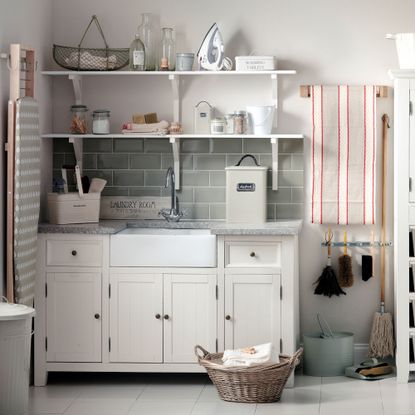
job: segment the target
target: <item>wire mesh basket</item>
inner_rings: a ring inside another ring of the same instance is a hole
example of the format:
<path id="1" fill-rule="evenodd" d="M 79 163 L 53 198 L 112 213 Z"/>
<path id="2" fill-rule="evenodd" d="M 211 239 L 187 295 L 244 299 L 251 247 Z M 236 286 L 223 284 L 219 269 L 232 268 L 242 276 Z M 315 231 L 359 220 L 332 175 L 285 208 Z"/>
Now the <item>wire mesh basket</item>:
<path id="1" fill-rule="evenodd" d="M 86 29 L 78 46 L 74 47 L 58 45 L 54 44 L 53 49 L 53 58 L 58 65 L 66 69 L 81 71 L 112 71 L 120 69 L 129 64 L 129 48 L 109 48 L 101 27 L 96 16 L 93 15 L 89 24 Z M 84 39 L 92 24 L 95 23 L 104 42 L 106 48 L 86 48 L 82 47 Z"/>

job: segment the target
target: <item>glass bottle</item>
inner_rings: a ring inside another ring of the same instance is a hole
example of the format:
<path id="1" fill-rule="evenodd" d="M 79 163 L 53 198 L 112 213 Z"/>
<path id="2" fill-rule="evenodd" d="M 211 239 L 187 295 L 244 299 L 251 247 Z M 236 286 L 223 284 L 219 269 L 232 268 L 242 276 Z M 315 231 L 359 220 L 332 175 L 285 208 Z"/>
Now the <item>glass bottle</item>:
<path id="1" fill-rule="evenodd" d="M 138 28 L 137 31 L 138 36 L 143 43 L 145 48 L 145 70 L 150 71 L 154 71 L 156 64 L 156 50 L 155 33 L 154 31 L 152 13 L 141 13 L 141 23 Z"/>
<path id="2" fill-rule="evenodd" d="M 162 37 L 158 67 L 161 70 L 166 70 L 175 71 L 175 60 L 176 56 L 175 49 L 175 43 L 173 39 L 173 28 L 162 28 Z"/>
<path id="3" fill-rule="evenodd" d="M 129 66 L 130 70 L 137 71 L 145 71 L 145 48 L 143 43 L 140 39 L 138 33 L 135 36 L 135 37 L 130 46 L 129 61 Z"/>

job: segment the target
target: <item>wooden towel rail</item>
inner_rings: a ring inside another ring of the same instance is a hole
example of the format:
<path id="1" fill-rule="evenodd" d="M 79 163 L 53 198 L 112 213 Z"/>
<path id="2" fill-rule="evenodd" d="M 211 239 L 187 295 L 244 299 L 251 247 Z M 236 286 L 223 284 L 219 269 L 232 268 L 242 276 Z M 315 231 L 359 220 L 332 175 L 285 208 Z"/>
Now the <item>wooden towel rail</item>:
<path id="1" fill-rule="evenodd" d="M 376 86 L 376 96 L 379 98 L 384 98 L 388 97 L 388 86 Z M 307 98 L 311 97 L 311 85 L 301 85 L 300 88 L 300 97 Z"/>

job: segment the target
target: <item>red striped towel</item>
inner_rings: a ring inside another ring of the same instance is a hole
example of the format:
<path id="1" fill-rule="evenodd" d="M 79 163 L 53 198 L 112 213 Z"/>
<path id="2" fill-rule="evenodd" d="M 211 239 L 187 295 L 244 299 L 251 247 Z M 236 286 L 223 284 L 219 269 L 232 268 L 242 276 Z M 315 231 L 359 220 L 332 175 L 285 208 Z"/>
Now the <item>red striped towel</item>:
<path id="1" fill-rule="evenodd" d="M 375 166 L 376 148 L 376 86 L 311 86 L 312 112 L 312 141 L 311 145 L 312 191 L 311 223 L 330 224 L 375 224 L 375 183 L 376 170 Z"/>

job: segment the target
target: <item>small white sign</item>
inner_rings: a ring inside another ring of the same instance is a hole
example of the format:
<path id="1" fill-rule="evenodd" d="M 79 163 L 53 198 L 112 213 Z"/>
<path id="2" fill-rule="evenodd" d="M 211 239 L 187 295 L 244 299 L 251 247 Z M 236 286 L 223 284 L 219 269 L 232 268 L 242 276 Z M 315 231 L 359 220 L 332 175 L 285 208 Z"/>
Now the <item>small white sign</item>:
<path id="1" fill-rule="evenodd" d="M 170 197 L 141 197 L 107 196 L 101 198 L 100 217 L 102 219 L 158 219 L 159 217 L 158 213 L 163 208 L 170 208 Z"/>

